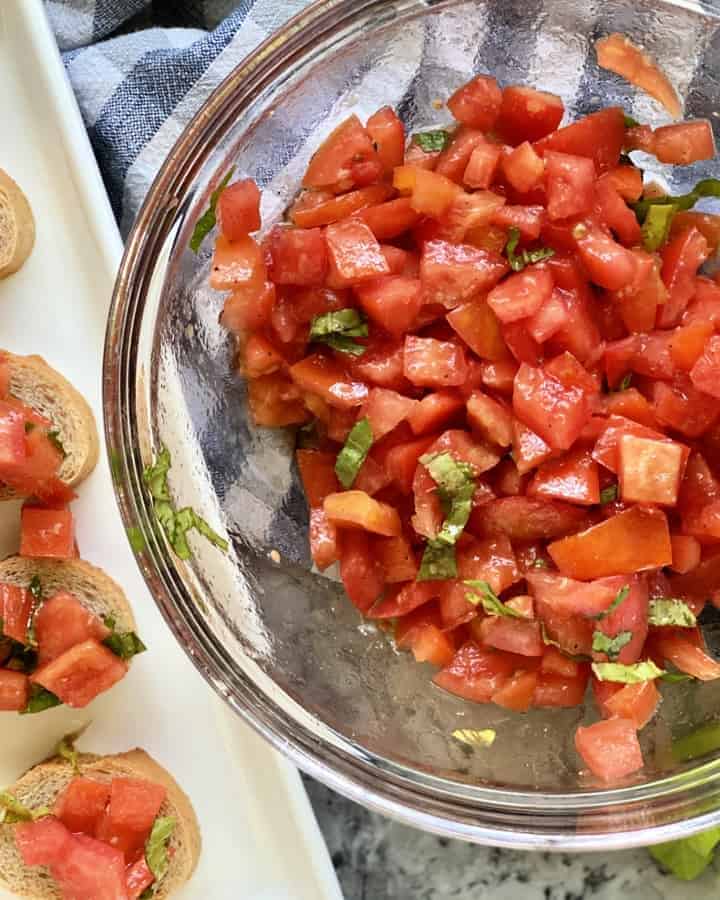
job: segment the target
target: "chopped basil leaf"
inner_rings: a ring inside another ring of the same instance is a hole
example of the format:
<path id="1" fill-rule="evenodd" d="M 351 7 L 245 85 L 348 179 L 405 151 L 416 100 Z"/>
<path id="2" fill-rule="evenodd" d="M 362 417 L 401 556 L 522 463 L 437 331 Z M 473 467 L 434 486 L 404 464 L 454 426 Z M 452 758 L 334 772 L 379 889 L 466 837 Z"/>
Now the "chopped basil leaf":
<path id="1" fill-rule="evenodd" d="M 213 544 L 224 552 L 228 550 L 228 542 L 216 533 L 190 506 L 176 511 L 171 501 L 167 479 L 171 463 L 170 451 L 163 447 L 156 459 L 155 464 L 146 468 L 143 474 L 143 478 L 154 501 L 155 514 L 177 556 L 185 561 L 191 557 L 191 552 L 186 535 L 189 530 L 195 529 Z"/>
<path id="2" fill-rule="evenodd" d="M 47 437 L 50 442 L 61 454 L 63 458 L 67 458 L 67 453 L 65 449 L 63 444 L 60 439 L 58 430 L 49 430 L 47 433 Z"/>
<path id="3" fill-rule="evenodd" d="M 627 129 L 639 127 L 640 123 L 636 119 L 626 113 L 624 116 L 624 127 Z"/>
<path id="4" fill-rule="evenodd" d="M 436 130 L 432 131 L 415 133 L 412 138 L 412 142 L 420 146 L 423 151 L 427 153 L 442 151 L 446 149 L 450 142 L 451 136 L 446 130 Z"/>
<path id="5" fill-rule="evenodd" d="M 326 344 L 336 350 L 358 356 L 363 354 L 367 348 L 352 339 L 356 337 L 367 337 L 369 332 L 366 318 L 355 308 L 345 308 L 314 317 L 311 324 L 309 336 L 310 341 L 321 342 Z"/>
<path id="6" fill-rule="evenodd" d="M 474 746 L 489 747 L 494 743 L 496 736 L 496 732 L 492 729 L 484 729 L 480 730 L 472 729 L 458 729 L 452 732 L 452 737 L 464 744 Z"/>
<path id="7" fill-rule="evenodd" d="M 600 504 L 604 505 L 616 500 L 618 495 L 618 487 L 616 483 L 603 489 L 600 493 Z"/>
<path id="8" fill-rule="evenodd" d="M 76 774 L 80 774 L 80 769 L 78 761 L 78 752 L 74 746 L 73 740 L 71 736 L 65 736 L 60 742 L 57 748 L 57 755 L 69 762 Z"/>
<path id="9" fill-rule="evenodd" d="M 13 824 L 25 821 L 31 821 L 51 814 L 51 810 L 47 807 L 39 807 L 35 809 L 29 808 L 8 791 L 2 791 L 0 794 L 0 824 Z"/>
<path id="10" fill-rule="evenodd" d="M 372 429 L 368 418 L 364 417 L 355 423 L 349 434 L 343 447 L 338 454 L 335 465 L 335 471 L 340 482 L 347 490 L 351 487 L 371 448 L 373 443 Z"/>
<path id="11" fill-rule="evenodd" d="M 672 743 L 672 754 L 675 759 L 683 762 L 704 756 L 720 748 L 720 723 L 710 722 L 681 737 L 674 739 Z"/>
<path id="12" fill-rule="evenodd" d="M 657 627 L 666 626 L 685 627 L 692 628 L 697 624 L 696 617 L 690 608 L 681 600 L 673 598 L 652 599 L 649 604 L 649 615 L 648 624 Z"/>
<path id="13" fill-rule="evenodd" d="M 167 872 L 169 865 L 168 845 L 176 824 L 176 819 L 170 816 L 156 818 L 145 846 L 145 858 L 148 866 L 155 877 L 156 882 L 163 878 Z"/>
<path id="14" fill-rule="evenodd" d="M 518 253 L 516 252 L 520 237 L 520 230 L 515 227 L 511 227 L 508 232 L 508 240 L 505 247 L 505 253 L 512 270 L 516 272 L 522 271 L 525 267 L 542 261 L 555 255 L 555 251 L 551 248 L 538 248 L 531 250 L 524 249 Z"/>
<path id="15" fill-rule="evenodd" d="M 592 669 L 598 679 L 617 683 L 634 684 L 656 679 L 665 673 L 652 660 L 646 660 L 637 663 L 626 665 L 611 662 L 605 663 L 592 663 Z"/>
<path id="16" fill-rule="evenodd" d="M 454 546 L 437 540 L 429 539 L 426 544 L 421 563 L 416 579 L 418 581 L 444 580 L 457 577 L 457 567 Z"/>
<path id="17" fill-rule="evenodd" d="M 144 470 L 143 475 L 143 479 L 148 487 L 151 495 L 155 500 L 168 501 L 171 499 L 167 482 L 167 478 L 171 465 L 171 458 L 169 450 L 163 447 L 157 456 L 155 463 Z"/>
<path id="18" fill-rule="evenodd" d="M 544 558 L 539 558 L 534 560 L 532 564 L 532 568 L 548 568 L 549 566 L 548 562 Z"/>
<path id="19" fill-rule="evenodd" d="M 677 208 L 671 204 L 658 204 L 649 207 L 641 228 L 643 247 L 650 252 L 654 252 L 667 242 L 671 224 Z"/>
<path id="20" fill-rule="evenodd" d="M 693 680 L 692 676 L 683 673 L 673 672 L 666 672 L 660 676 L 661 680 L 668 683 L 675 683 Z"/>
<path id="21" fill-rule="evenodd" d="M 475 605 L 482 604 L 484 611 L 490 615 L 512 617 L 517 618 L 525 618 L 520 612 L 505 605 L 494 592 L 488 582 L 483 580 L 465 580 L 463 583 L 481 592 L 478 594 L 466 594 L 466 599 Z"/>
<path id="22" fill-rule="evenodd" d="M 115 654 L 125 661 L 128 661 L 136 655 L 146 651 L 148 649 L 134 631 L 120 633 L 115 630 L 115 620 L 111 617 L 105 617 L 104 622 L 111 632 L 109 636 L 103 640 L 103 644 Z"/>
<path id="23" fill-rule="evenodd" d="M 702 197 L 720 197 L 720 179 L 714 178 L 708 178 L 700 181 L 696 184 L 692 191 L 684 195 L 675 196 L 667 195 L 650 198 L 643 198 L 632 205 L 639 222 L 643 224 L 651 206 L 671 204 L 675 211 L 690 210 Z"/>
<path id="24" fill-rule="evenodd" d="M 720 842 L 720 828 L 717 827 L 708 831 L 685 838 L 650 847 L 649 851 L 653 858 L 678 878 L 688 881 L 697 878 L 711 863 L 716 845 Z"/>
<path id="25" fill-rule="evenodd" d="M 32 685 L 31 690 L 31 694 L 26 707 L 20 714 L 33 714 L 41 712 L 59 705 L 63 702 L 53 693 L 37 685 Z"/>
<path id="26" fill-rule="evenodd" d="M 593 635 L 592 648 L 594 652 L 605 653 L 610 660 L 617 659 L 621 651 L 633 638 L 632 632 L 628 631 L 619 632 L 614 638 L 607 635 L 600 631 L 595 631 Z"/>
<path id="27" fill-rule="evenodd" d="M 34 423 L 30 421 L 26 421 L 24 424 L 24 430 L 26 434 L 28 434 L 32 432 L 35 428 L 36 427 L 35 423 Z"/>
<path id="28" fill-rule="evenodd" d="M 208 208 L 198 220 L 196 224 L 189 244 L 190 248 L 197 254 L 202 243 L 205 238 L 212 230 L 215 226 L 217 221 L 216 212 L 217 203 L 221 194 L 228 184 L 235 170 L 234 165 L 224 177 L 218 186 L 211 194 Z"/>
<path id="29" fill-rule="evenodd" d="M 588 617 L 597 620 L 601 620 L 607 617 L 619 607 L 625 600 L 629 594 L 630 590 L 629 585 L 625 585 L 618 593 L 608 608 L 601 613 Z"/>

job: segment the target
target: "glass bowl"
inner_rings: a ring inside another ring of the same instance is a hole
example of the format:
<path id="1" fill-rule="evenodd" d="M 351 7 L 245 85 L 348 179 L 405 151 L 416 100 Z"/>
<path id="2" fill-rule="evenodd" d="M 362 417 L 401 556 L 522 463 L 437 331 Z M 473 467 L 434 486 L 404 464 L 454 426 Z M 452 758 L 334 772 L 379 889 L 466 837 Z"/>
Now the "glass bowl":
<path id="1" fill-rule="evenodd" d="M 288 432 L 257 429 L 248 420 L 245 386 L 235 369 L 233 343 L 217 321 L 224 298 L 207 287 L 212 239 L 195 255 L 187 245 L 212 190 L 232 165 L 262 186 L 264 226 L 280 220 L 314 148 L 351 111 L 363 118 L 385 103 L 398 108 L 410 132 L 450 120 L 440 102 L 476 71 L 491 72 L 503 83 L 524 82 L 562 95 L 570 117 L 615 103 L 640 120 L 655 125 L 667 120 L 655 102 L 596 65 L 592 41 L 606 32 L 621 31 L 640 41 L 654 54 L 685 98 L 686 115 L 714 117 L 720 106 L 720 16 L 687 0 L 446 0 L 324 0 L 309 7 L 232 71 L 185 130 L 165 162 L 129 237 L 109 319 L 104 365 L 106 431 L 119 504 L 148 585 L 170 627 L 204 677 L 237 713 L 308 773 L 354 799 L 405 822 L 452 837 L 518 848 L 608 849 L 666 840 L 720 823 L 720 755 L 713 750 L 689 763 L 676 760 L 672 740 L 720 713 L 720 690 L 714 685 L 668 684 L 659 718 L 641 733 L 647 766 L 639 776 L 611 789 L 579 775 L 572 732 L 587 713 L 580 709 L 531 711 L 524 716 L 462 701 L 432 686 L 432 670 L 395 651 L 382 632 L 360 619 L 336 580 L 312 573 L 307 540 L 308 516 L 293 459 L 294 436 Z M 232 540 L 228 555 L 191 535 L 192 560 L 175 557 L 158 526 L 141 474 L 163 445 L 171 451 L 170 487 L 177 506 L 190 506 Z M 701 177 L 720 174 L 716 161 L 672 171 L 647 158 L 646 165 L 680 191 Z M 471 749 L 450 737 L 457 728 L 494 728 L 498 736 L 491 749 Z"/>

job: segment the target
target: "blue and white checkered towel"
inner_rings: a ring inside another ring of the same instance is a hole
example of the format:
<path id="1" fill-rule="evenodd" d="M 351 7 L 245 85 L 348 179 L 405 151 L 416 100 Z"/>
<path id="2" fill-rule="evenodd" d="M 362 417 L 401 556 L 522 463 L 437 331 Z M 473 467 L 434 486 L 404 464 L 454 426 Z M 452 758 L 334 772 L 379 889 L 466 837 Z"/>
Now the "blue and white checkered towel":
<path id="1" fill-rule="evenodd" d="M 222 79 L 267 36 L 307 5 L 310 0 L 46 0 L 46 7 L 123 235 L 127 234 L 157 170 L 187 122 Z"/>

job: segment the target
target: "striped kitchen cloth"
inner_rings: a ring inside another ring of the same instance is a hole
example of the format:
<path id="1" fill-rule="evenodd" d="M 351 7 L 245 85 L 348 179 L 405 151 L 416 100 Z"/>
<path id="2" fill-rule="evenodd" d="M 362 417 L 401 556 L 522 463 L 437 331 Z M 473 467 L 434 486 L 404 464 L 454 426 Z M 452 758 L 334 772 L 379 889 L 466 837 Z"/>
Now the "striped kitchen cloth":
<path id="1" fill-rule="evenodd" d="M 126 236 L 157 170 L 187 123 L 220 81 L 265 38 L 308 4 L 310 0 L 45 0 L 47 12 L 55 33 L 123 236 Z"/>

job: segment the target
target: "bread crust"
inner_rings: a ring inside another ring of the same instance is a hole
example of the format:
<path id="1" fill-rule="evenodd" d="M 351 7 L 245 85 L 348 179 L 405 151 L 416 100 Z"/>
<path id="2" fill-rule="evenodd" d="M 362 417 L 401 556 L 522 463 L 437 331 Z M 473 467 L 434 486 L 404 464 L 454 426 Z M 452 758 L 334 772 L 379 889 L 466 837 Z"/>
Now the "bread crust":
<path id="1" fill-rule="evenodd" d="M 94 415 L 86 400 L 75 387 L 39 355 L 18 356 L 7 351 L 0 351 L 0 355 L 9 364 L 10 380 L 10 394 L 50 420 L 59 433 L 59 437 L 67 454 L 60 469 L 59 476 L 62 481 L 72 486 L 79 484 L 92 472 L 97 463 L 99 455 L 99 438 Z M 0 485 L 0 500 L 18 499 L 18 494 L 11 489 Z"/>
<path id="2" fill-rule="evenodd" d="M 159 900 L 164 900 L 190 879 L 197 865 L 201 848 L 201 836 L 196 816 L 190 800 L 167 770 L 142 749 L 137 748 L 126 752 L 108 756 L 80 753 L 78 763 L 83 776 L 106 782 L 115 777 L 132 777 L 146 779 L 166 787 L 167 797 L 160 811 L 161 816 L 173 816 L 176 820 L 176 826 L 170 840 L 171 856 L 169 869 L 153 896 Z M 60 890 L 44 867 L 25 867 L 15 846 L 13 825 L 0 825 L 0 884 L 16 895 L 31 900 L 61 900 Z M 76 774 L 69 762 L 59 757 L 53 757 L 29 770 L 8 790 L 22 802 L 30 806 L 52 806 L 56 798 Z"/>
<path id="3" fill-rule="evenodd" d="M 17 271 L 24 263 L 30 254 L 35 242 L 35 223 L 31 207 L 24 193 L 17 184 L 4 170 L 0 169 L 0 280 Z"/>

